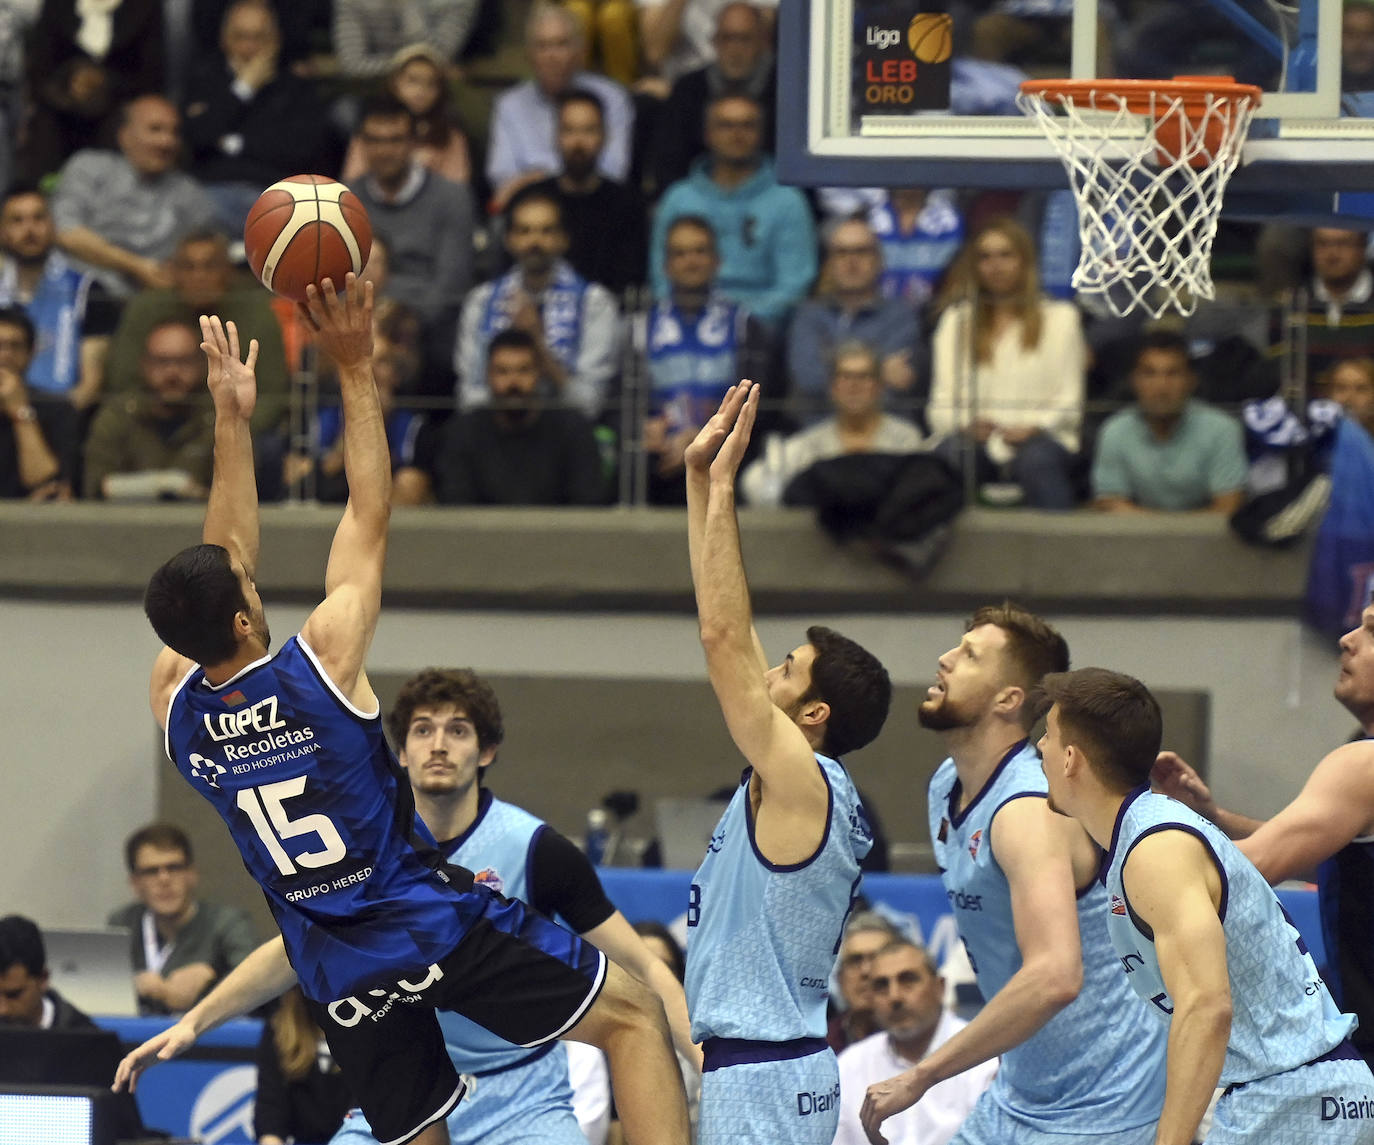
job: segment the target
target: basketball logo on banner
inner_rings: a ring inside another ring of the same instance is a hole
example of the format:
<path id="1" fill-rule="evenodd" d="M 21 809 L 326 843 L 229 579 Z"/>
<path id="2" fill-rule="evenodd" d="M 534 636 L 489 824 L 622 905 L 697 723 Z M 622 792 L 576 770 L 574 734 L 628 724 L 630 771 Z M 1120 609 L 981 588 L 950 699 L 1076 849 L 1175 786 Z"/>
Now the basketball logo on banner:
<path id="1" fill-rule="evenodd" d="M 953 19 L 944 9 L 944 0 L 860 0 L 855 5 L 853 69 L 853 105 L 856 115 L 924 113 L 949 110 L 953 40 Z"/>

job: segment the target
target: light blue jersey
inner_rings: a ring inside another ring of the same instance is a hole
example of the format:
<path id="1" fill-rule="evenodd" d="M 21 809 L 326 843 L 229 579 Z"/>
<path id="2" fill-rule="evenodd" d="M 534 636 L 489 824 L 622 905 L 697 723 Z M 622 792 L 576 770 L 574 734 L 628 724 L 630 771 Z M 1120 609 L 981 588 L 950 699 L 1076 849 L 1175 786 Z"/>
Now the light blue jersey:
<path id="1" fill-rule="evenodd" d="M 694 1039 L 727 1038 L 780 1042 L 825 1036 L 829 976 L 838 950 L 841 932 L 861 879 L 859 863 L 872 846 L 872 835 L 855 788 L 841 764 L 818 754 L 816 758 L 829 789 L 829 814 L 824 836 L 814 856 L 798 864 L 776 865 L 767 861 L 757 847 L 749 792 L 752 769 L 748 769 L 717 826 L 691 886 L 689 899 L 686 992 Z"/>
<path id="2" fill-rule="evenodd" d="M 532 1051 L 499 1038 L 471 1020 L 450 1011 L 437 1012 L 450 1058 L 468 1082 L 467 1096 L 446 1119 L 452 1145 L 586 1145 L 573 1111 L 566 1048 L 561 1042 L 548 1043 Z M 530 901 L 529 868 L 536 840 L 546 825 L 532 814 L 483 792 L 477 818 L 465 834 L 446 848 L 448 861 L 476 872 L 476 882 L 504 896 Z M 335 1137 L 332 1145 L 367 1145 L 375 1140 L 363 1114 L 355 1110 Z"/>
<path id="3" fill-rule="evenodd" d="M 1106 891 L 1096 882 L 1077 899 L 1084 982 L 1078 997 L 1026 1041 L 1003 1054 L 998 1074 L 974 1111 L 992 1102 L 1001 1108 L 985 1110 L 982 1122 L 1019 1125 L 1017 1141 L 1083 1135 L 1104 1141 L 1135 1140 L 1134 1132 L 1156 1124 L 1163 1101 L 1165 1035 L 1146 1020 L 1142 1003 L 1127 989 L 1103 922 Z M 1047 786 L 1037 751 L 1024 740 L 1009 751 L 978 794 L 960 810 L 962 791 L 953 760 L 947 758 L 931 779 L 928 804 L 934 851 L 951 908 L 984 997 L 991 999 L 1021 967 L 1007 879 L 994 857 L 990 836 L 995 816 L 1008 803 L 1021 797 L 1046 798 Z M 963 1135 L 956 1140 L 1001 1140 Z"/>
<path id="4" fill-rule="evenodd" d="M 1355 1017 L 1339 1012 L 1305 944 L 1262 875 L 1216 827 L 1179 802 L 1141 787 L 1127 797 L 1118 814 L 1102 878 L 1109 896 L 1108 929 L 1129 985 L 1166 1024 L 1174 1008 L 1164 985 L 1150 928 L 1134 914 L 1123 886 L 1123 870 L 1130 853 L 1143 838 L 1161 831 L 1180 830 L 1197 837 L 1209 851 L 1222 880 L 1220 915 L 1226 940 L 1227 964 L 1233 1002 L 1231 1029 L 1220 1085 L 1241 1084 L 1292 1069 L 1318 1059 L 1341 1044 L 1355 1026 Z"/>

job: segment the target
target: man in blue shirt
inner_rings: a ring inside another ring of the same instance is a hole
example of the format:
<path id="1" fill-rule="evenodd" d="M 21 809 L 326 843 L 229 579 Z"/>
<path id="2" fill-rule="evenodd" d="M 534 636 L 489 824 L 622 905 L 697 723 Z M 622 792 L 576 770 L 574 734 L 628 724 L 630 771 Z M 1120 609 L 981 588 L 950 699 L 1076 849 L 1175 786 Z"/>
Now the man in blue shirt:
<path id="1" fill-rule="evenodd" d="M 1198 511 L 1231 514 L 1243 503 L 1247 470 L 1241 425 L 1223 412 L 1191 397 L 1196 383 L 1184 339 L 1173 332 L 1155 331 L 1144 336 L 1130 377 L 1137 404 L 1111 416 L 1098 435 L 1091 477 L 1094 507 L 1107 512 Z"/>

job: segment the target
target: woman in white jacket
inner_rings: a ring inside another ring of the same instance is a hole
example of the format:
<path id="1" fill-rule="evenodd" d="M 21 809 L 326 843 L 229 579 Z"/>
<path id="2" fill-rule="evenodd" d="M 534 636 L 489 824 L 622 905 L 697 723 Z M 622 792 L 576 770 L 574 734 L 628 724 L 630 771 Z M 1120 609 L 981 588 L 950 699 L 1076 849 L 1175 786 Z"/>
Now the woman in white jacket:
<path id="1" fill-rule="evenodd" d="M 943 439 L 937 451 L 958 466 L 976 457 L 979 481 L 1011 480 L 1021 487 L 1027 506 L 1051 509 L 1071 509 L 1076 500 L 1071 474 L 1082 419 L 1087 355 L 1078 309 L 1072 304 L 1047 298 L 1041 293 L 1034 246 L 1026 229 L 1010 218 L 992 219 L 966 244 L 951 268 L 941 300 L 942 311 L 933 340 L 932 388 L 927 414 L 930 429 Z"/>

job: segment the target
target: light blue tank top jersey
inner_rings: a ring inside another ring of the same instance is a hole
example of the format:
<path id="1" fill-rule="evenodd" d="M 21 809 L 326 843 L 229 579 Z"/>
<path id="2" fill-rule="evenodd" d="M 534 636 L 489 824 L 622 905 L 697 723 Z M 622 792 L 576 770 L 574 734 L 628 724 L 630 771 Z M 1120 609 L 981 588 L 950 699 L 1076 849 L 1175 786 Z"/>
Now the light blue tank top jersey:
<path id="1" fill-rule="evenodd" d="M 325 1004 L 421 971 L 451 953 L 482 913 L 488 898 L 483 890 L 460 893 L 415 847 L 416 842 L 433 847 L 433 839 L 415 815 L 410 786 L 385 741 L 379 712 L 360 712 L 338 691 L 302 638 L 293 636 L 275 654 L 261 658 L 221 685 L 208 684 L 200 667 L 187 674 L 169 702 L 165 746 L 177 769 L 225 820 L 247 869 L 263 890 L 306 996 Z"/>
<path id="2" fill-rule="evenodd" d="M 816 758 L 830 792 L 827 825 L 818 850 L 806 861 L 790 865 L 771 865 L 757 848 L 749 791 L 752 769 L 748 769 L 717 826 L 689 891 L 686 993 L 694 1040 L 711 1037 L 780 1042 L 825 1035 L 829 978 L 843 927 L 861 881 L 860 862 L 872 847 L 872 833 L 853 785 L 841 763 L 818 754 Z"/>
<path id="3" fill-rule="evenodd" d="M 1318 972 L 1307 947 L 1265 879 L 1220 830 L 1181 803 L 1142 787 L 1129 795 L 1119 811 L 1102 877 L 1109 896 L 1108 928 L 1130 986 L 1166 1023 L 1174 1010 L 1161 975 L 1151 932 L 1133 913 L 1123 886 L 1122 871 L 1132 850 L 1143 838 L 1163 830 L 1185 830 L 1206 845 L 1222 877 L 1220 913 L 1225 935 L 1233 1011 L 1230 1037 L 1220 1081 L 1222 1086 L 1252 1081 L 1298 1067 L 1324 1055 L 1343 1041 L 1356 1024 L 1353 1016 L 1340 1013 Z"/>
<path id="4" fill-rule="evenodd" d="M 1004 1053 L 991 1089 L 992 1097 L 1021 1119 L 1059 1133 L 1107 1133 L 1135 1128 L 1157 1120 L 1163 1103 L 1165 1032 L 1148 1021 L 1142 1005 L 1125 984 L 1103 920 L 1107 893 L 1096 880 L 1078 897 L 1078 918 L 1082 948 L 1083 982 L 1079 996 L 1024 1043 Z M 1022 966 L 1015 935 L 1008 880 L 994 857 L 988 836 L 996 813 L 1011 800 L 1028 797 L 1046 798 L 1047 787 L 1038 752 L 1025 740 L 1009 751 L 980 792 L 960 811 L 961 789 L 953 759 L 946 759 L 931 778 L 928 807 L 935 854 L 950 906 L 984 997 L 992 998 Z"/>
<path id="5" fill-rule="evenodd" d="M 477 883 L 507 897 L 529 902 L 528 871 L 535 843 L 546 824 L 527 811 L 494 798 L 489 791 L 482 793 L 477 820 L 447 851 L 448 861 L 474 872 Z M 450 1055 L 463 1071 L 479 1077 L 554 1052 L 565 1059 L 566 1051 L 559 1042 L 550 1042 L 533 1051 L 509 1043 L 461 1015 L 442 1010 L 438 1014 Z"/>

